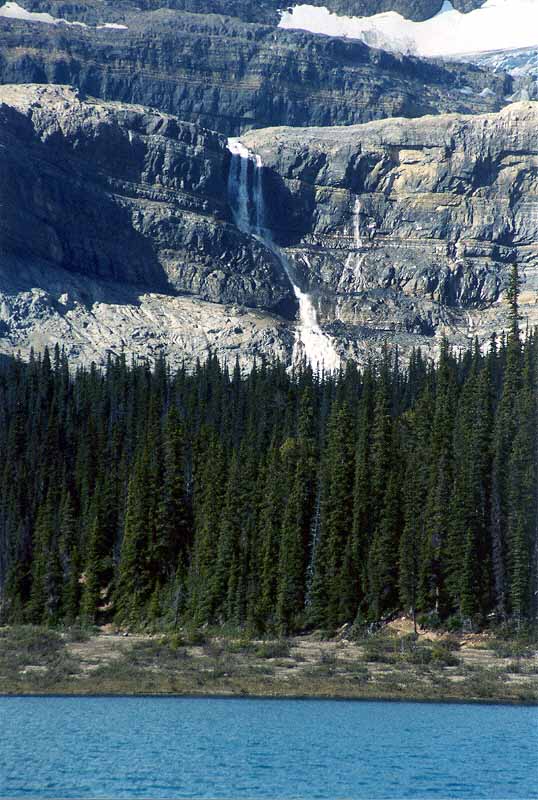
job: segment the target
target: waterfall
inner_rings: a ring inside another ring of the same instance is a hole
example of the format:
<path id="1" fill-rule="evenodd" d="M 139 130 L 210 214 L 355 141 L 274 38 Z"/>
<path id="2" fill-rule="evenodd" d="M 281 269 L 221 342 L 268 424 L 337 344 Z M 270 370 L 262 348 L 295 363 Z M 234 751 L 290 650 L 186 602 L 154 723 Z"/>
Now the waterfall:
<path id="1" fill-rule="evenodd" d="M 363 245 L 360 230 L 360 222 L 361 204 L 360 197 L 357 195 L 355 199 L 353 218 L 354 245 L 357 252 L 357 261 L 360 258 L 359 253 Z"/>
<path id="2" fill-rule="evenodd" d="M 256 238 L 268 248 L 278 259 L 292 287 L 299 306 L 299 319 L 296 327 L 292 361 L 294 365 L 305 359 L 316 370 L 334 371 L 340 367 L 340 359 L 331 340 L 322 330 L 317 318 L 317 313 L 312 298 L 307 292 L 303 292 L 298 284 L 290 261 L 273 240 L 266 218 L 263 188 L 263 166 L 260 156 L 252 154 L 237 138 L 229 138 L 228 148 L 232 156 L 228 182 L 228 192 L 235 223 L 240 230 Z M 303 256 L 306 267 L 311 268 L 307 257 Z"/>
<path id="3" fill-rule="evenodd" d="M 363 251 L 364 247 L 361 232 L 360 216 L 362 211 L 360 197 L 357 195 L 354 202 L 352 214 L 352 225 L 353 243 L 350 247 L 340 281 L 340 286 L 345 290 L 355 290 L 363 285 L 363 277 L 362 273 L 363 261 Z M 349 235 L 349 229 L 346 229 L 346 235 Z"/>
<path id="4" fill-rule="evenodd" d="M 304 356 L 314 368 L 332 371 L 337 370 L 340 365 L 340 359 L 330 338 L 324 334 L 318 322 L 316 310 L 310 295 L 302 291 L 290 278 L 297 299 L 299 303 L 299 324 L 296 334 L 296 340 L 294 350 L 294 360 L 301 360 Z M 305 254 L 303 258 L 307 266 L 311 271 L 311 266 Z"/>
<path id="5" fill-rule="evenodd" d="M 362 254 L 363 244 L 360 227 L 361 201 L 359 196 L 356 196 L 353 209 L 353 250 L 349 253 L 346 265 L 348 269 L 352 269 L 355 277 L 359 277 L 362 265 Z"/>
<path id="6" fill-rule="evenodd" d="M 228 192 L 233 212 L 236 225 L 243 232 L 250 233 L 251 229 L 250 220 L 249 181 L 248 175 L 249 165 L 249 151 L 236 139 L 228 139 L 228 148 L 233 155 L 228 182 Z"/>

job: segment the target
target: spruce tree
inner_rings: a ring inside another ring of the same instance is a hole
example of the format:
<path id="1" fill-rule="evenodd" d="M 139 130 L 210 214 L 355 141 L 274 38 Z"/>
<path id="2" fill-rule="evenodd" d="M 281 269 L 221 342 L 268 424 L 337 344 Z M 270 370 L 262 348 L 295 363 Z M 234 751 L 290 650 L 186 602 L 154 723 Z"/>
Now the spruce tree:
<path id="1" fill-rule="evenodd" d="M 150 570 L 150 550 L 153 543 L 153 536 L 156 512 L 156 494 L 151 467 L 151 457 L 145 445 L 136 459 L 129 485 L 115 599 L 116 615 L 119 622 L 133 624 L 144 619 L 146 604 L 154 587 Z"/>
<path id="2" fill-rule="evenodd" d="M 516 421 L 513 413 L 521 383 L 521 342 L 519 324 L 519 299 L 520 281 L 517 263 L 514 263 L 507 293 L 507 298 L 510 308 L 509 333 L 506 344 L 505 353 L 501 350 L 498 357 L 505 360 L 501 392 L 496 411 L 493 444 L 492 487 L 490 525 L 490 537 L 492 549 L 492 566 L 494 578 L 494 591 L 497 615 L 504 620 L 508 612 L 508 563 L 507 520 L 509 497 L 509 488 L 507 484 L 506 465 L 509 461 L 512 445 L 516 432 Z"/>
<path id="3" fill-rule="evenodd" d="M 265 470 L 262 472 L 263 488 L 259 521 L 258 544 L 260 553 L 259 558 L 259 595 L 256 611 L 256 615 L 261 627 L 274 621 L 277 598 L 278 565 L 279 561 L 282 520 L 287 486 L 285 482 L 289 475 L 284 474 L 284 465 L 281 460 L 279 447 L 274 442 L 270 449 Z"/>
<path id="4" fill-rule="evenodd" d="M 118 621 L 132 626 L 231 623 L 254 632 L 277 629 L 287 634 L 311 625 L 332 631 L 343 622 L 375 620 L 393 611 L 437 611 L 443 620 L 454 614 L 481 626 L 495 612 L 522 625 L 535 618 L 538 603 L 537 336 L 519 333 L 519 278 L 515 266 L 508 292 L 512 322 L 507 336 L 494 337 L 485 356 L 477 343 L 456 357 L 443 342 L 439 363 L 428 362 L 415 350 L 407 368 L 388 347 L 361 372 L 352 365 L 332 376 L 317 376 L 306 364 L 289 374 L 283 364 L 258 364 L 249 374 L 220 365 L 214 355 L 191 371 L 184 365 L 173 374 L 162 358 L 154 365 L 110 357 L 105 368 L 70 368 L 63 351 L 0 362 L 0 608 L 1 621 L 69 624 L 81 618 L 101 624 L 115 614 Z"/>
<path id="5" fill-rule="evenodd" d="M 352 535 L 353 519 L 353 490 L 355 469 L 354 458 L 355 445 L 353 419 L 347 406 L 340 409 L 335 405 L 328 422 L 327 440 L 323 470 L 323 492 L 322 496 L 320 541 L 316 559 L 312 590 L 311 619 L 331 630 L 346 620 L 347 609 L 341 607 L 341 598 L 347 594 L 342 582 L 344 575 L 343 569 L 344 556 L 348 542 Z"/>

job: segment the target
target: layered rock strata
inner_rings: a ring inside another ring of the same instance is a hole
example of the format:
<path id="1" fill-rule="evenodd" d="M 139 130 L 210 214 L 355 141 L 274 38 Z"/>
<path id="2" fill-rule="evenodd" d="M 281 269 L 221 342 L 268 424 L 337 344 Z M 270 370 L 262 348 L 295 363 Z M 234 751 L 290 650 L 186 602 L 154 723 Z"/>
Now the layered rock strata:
<path id="1" fill-rule="evenodd" d="M 130 103 L 141 103 L 231 136 L 250 128 L 277 125 L 344 125 L 395 116 L 413 117 L 442 112 L 476 113 L 497 110 L 529 79 L 493 73 L 462 63 L 443 64 L 379 51 L 360 42 L 278 29 L 216 14 L 191 13 L 163 8 L 155 11 L 130 11 L 111 17 L 103 11 L 102 18 L 123 20 L 98 27 L 58 24 L 44 24 L 0 17 L 0 83 L 48 83 L 73 85 L 89 96 Z M 121 23 L 123 28 L 102 27 Z M 58 7 L 56 13 L 67 13 L 66 9 Z"/>
<path id="2" fill-rule="evenodd" d="M 482 340 L 506 323 L 505 292 L 513 262 L 518 264 L 523 281 L 522 312 L 529 326 L 538 324 L 538 103 L 516 103 L 495 115 L 425 117 L 418 120 L 389 120 L 341 129 L 302 129 L 284 128 L 249 132 L 242 141 L 262 159 L 265 169 L 266 206 L 272 209 L 271 229 L 303 278 L 303 289 L 317 294 L 320 314 L 352 353 L 366 339 L 391 336 L 407 345 L 411 339 L 434 341 L 445 334 L 458 343 L 475 334 Z"/>
<path id="3" fill-rule="evenodd" d="M 224 137 L 141 107 L 81 100 L 70 87 L 42 86 L 0 86 L 0 351 L 11 352 L 61 341 L 75 359 L 102 361 L 108 351 L 153 357 L 164 349 L 174 361 L 204 356 L 210 348 L 226 360 L 238 354 L 246 365 L 258 354 L 272 352 L 285 358 L 293 343 L 279 312 L 293 316 L 296 307 L 293 292 L 275 256 L 233 225 L 227 195 L 229 155 Z"/>
<path id="4" fill-rule="evenodd" d="M 227 199 L 228 153 L 224 137 L 141 107 L 83 101 L 69 87 L 0 87 L 0 167 L 3 212 L 0 218 L 0 238 L 3 255 L 29 259 L 86 276 L 164 292 L 193 294 L 207 301 L 240 303 L 253 307 L 276 308 L 287 300 L 289 289 L 274 258 L 232 224 Z"/>
<path id="5" fill-rule="evenodd" d="M 435 355 L 444 334 L 455 346 L 464 346 L 476 335 L 484 344 L 493 331 L 501 332 L 508 319 L 505 292 L 512 264 L 517 261 L 523 281 L 521 307 L 527 325 L 538 324 L 538 103 L 515 103 L 497 114 L 474 116 L 451 115 L 324 129 L 277 128 L 252 131 L 241 138 L 251 166 L 244 171 L 245 207 L 253 219 L 262 219 L 253 206 L 262 202 L 264 231 L 236 224 L 230 188 L 231 153 L 225 137 L 144 107 L 82 99 L 70 88 L 55 86 L 0 86 L 0 353 L 26 351 L 59 341 L 77 361 L 105 360 L 109 351 L 151 357 L 165 351 L 174 363 L 201 357 L 211 350 L 228 362 L 238 356 L 245 366 L 264 356 L 292 361 L 299 297 L 306 293 L 340 358 L 362 360 L 386 341 L 398 345 L 405 356 L 416 345 Z"/>

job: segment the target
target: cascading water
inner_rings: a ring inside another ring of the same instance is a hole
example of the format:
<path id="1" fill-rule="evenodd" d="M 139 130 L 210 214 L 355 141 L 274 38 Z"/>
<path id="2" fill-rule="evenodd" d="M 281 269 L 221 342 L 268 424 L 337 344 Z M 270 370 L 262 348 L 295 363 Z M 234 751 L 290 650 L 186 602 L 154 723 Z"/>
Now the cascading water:
<path id="1" fill-rule="evenodd" d="M 354 245 L 357 252 L 357 260 L 360 258 L 359 254 L 363 244 L 361 236 L 360 227 L 360 223 L 361 203 L 359 195 L 355 200 L 353 216 Z"/>
<path id="2" fill-rule="evenodd" d="M 331 340 L 322 330 L 319 324 L 315 307 L 309 294 L 302 291 L 297 283 L 289 260 L 275 243 L 266 222 L 263 188 L 263 165 L 260 157 L 252 154 L 237 138 L 230 138 L 227 146 L 233 157 L 229 174 L 228 189 L 231 206 L 236 224 L 240 230 L 258 239 L 277 257 L 291 284 L 299 306 L 299 321 L 297 325 L 292 359 L 295 365 L 304 359 L 316 370 L 334 371 L 340 367 L 340 359 Z M 304 256 L 305 264 L 310 267 L 307 257 Z"/>
<path id="3" fill-rule="evenodd" d="M 361 233 L 361 217 L 362 209 L 360 196 L 356 195 L 351 210 L 352 228 L 346 227 L 345 232 L 346 240 L 349 244 L 348 254 L 339 281 L 339 289 L 344 292 L 354 292 L 364 288 L 363 262 L 364 260 L 364 245 Z"/>
<path id="4" fill-rule="evenodd" d="M 350 251 L 346 261 L 346 267 L 348 275 L 352 274 L 355 279 L 360 278 L 360 274 L 362 265 L 362 254 L 363 244 L 360 227 L 361 202 L 359 196 L 356 196 L 353 211 L 353 249 Z"/>
<path id="5" fill-rule="evenodd" d="M 249 195 L 249 181 L 250 153 L 241 143 L 238 139 L 228 139 L 228 148 L 232 155 L 228 184 L 228 192 L 236 226 L 245 233 L 252 233 L 250 214 L 251 205 Z"/>

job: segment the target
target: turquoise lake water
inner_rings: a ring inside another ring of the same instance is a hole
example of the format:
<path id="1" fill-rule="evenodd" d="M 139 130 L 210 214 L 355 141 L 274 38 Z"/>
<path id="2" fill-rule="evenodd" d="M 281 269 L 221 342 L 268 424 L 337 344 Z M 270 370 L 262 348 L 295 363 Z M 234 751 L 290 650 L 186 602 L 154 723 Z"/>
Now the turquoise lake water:
<path id="1" fill-rule="evenodd" d="M 530 707 L 339 701 L 160 698 L 50 698 L 0 697 L 0 797 L 87 798 L 272 798 L 283 800 L 294 798 L 494 798 L 538 798 L 538 709 Z"/>

